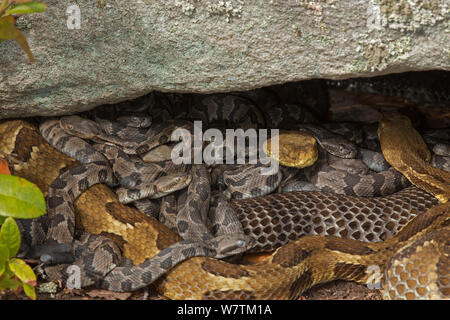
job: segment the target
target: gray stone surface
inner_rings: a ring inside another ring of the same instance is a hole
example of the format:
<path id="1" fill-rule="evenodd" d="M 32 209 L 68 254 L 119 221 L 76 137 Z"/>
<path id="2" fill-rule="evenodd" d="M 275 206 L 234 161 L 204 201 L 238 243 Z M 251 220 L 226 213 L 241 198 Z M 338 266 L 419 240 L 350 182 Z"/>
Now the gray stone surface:
<path id="1" fill-rule="evenodd" d="M 311 1 L 293 0 L 265 1 L 169 0 L 96 0 L 50 0 L 45 2 L 49 8 L 46 13 L 23 16 L 16 22 L 26 35 L 37 61 L 31 65 L 16 43 L 7 40 L 0 44 L 0 118 L 23 116 L 67 114 L 83 111 L 104 103 L 112 103 L 142 95 L 154 90 L 184 92 L 217 92 L 243 90 L 285 82 L 313 78 L 341 78 L 417 70 L 438 69 L 450 70 L 450 5 L 448 0 L 333 0 Z M 68 29 L 66 11 L 71 4 L 78 4 L 81 14 L 80 29 Z"/>

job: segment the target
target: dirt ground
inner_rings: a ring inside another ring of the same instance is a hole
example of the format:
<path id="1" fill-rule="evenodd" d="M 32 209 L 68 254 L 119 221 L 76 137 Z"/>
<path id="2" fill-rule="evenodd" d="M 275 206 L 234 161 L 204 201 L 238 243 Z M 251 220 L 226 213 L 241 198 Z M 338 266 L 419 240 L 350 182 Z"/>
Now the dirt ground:
<path id="1" fill-rule="evenodd" d="M 299 297 L 298 300 L 382 300 L 379 290 L 369 289 L 363 285 L 346 281 L 334 281 L 332 282 L 317 286 L 309 290 Z M 37 300 L 165 300 L 166 298 L 157 294 L 156 290 L 151 287 L 147 288 L 131 293 L 119 293 L 103 290 L 73 290 L 65 289 L 58 287 L 56 293 L 42 293 L 37 290 Z M 29 299 L 22 293 L 17 294 L 13 293 L 0 294 L 0 300 L 20 300 Z M 38 283 L 38 288 L 44 283 Z"/>

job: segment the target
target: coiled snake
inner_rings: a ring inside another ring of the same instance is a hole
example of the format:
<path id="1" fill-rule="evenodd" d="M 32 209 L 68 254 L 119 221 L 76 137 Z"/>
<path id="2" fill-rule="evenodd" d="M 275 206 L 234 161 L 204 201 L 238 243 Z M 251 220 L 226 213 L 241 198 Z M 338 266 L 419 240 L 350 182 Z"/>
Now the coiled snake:
<path id="1" fill-rule="evenodd" d="M 160 292 L 169 298 L 194 299 L 206 298 L 213 299 L 281 299 L 296 298 L 300 293 L 314 285 L 334 279 L 346 279 L 365 283 L 371 276 L 367 271 L 370 266 L 378 266 L 381 275 L 385 273 L 393 280 L 385 282 L 386 297 L 409 298 L 419 297 L 426 298 L 449 297 L 448 263 L 449 249 L 448 238 L 450 215 L 449 203 L 433 207 L 418 215 L 391 238 L 380 242 L 370 243 L 333 237 L 307 236 L 279 247 L 265 262 L 253 265 L 235 265 L 216 259 L 196 257 L 181 262 L 169 270 L 165 276 L 155 282 Z M 101 234 L 112 239 L 121 250 L 123 255 L 139 265 L 181 239 L 160 223 L 137 210 L 120 204 L 115 196 L 105 185 L 97 184 L 87 190 L 73 202 L 77 213 L 77 227 L 93 234 Z M 60 153 L 45 142 L 34 127 L 24 121 L 6 121 L 0 124 L 1 150 L 6 156 L 13 155 L 18 162 L 12 166 L 14 174 L 24 177 L 37 184 L 44 192 L 61 172 L 79 166 L 76 161 Z M 338 204 L 336 196 L 322 193 L 305 194 L 312 201 L 305 206 L 301 191 L 273 197 L 280 202 L 271 208 L 264 204 L 264 198 L 234 201 L 232 207 L 246 211 L 244 204 L 253 203 L 255 208 L 250 210 L 260 218 L 263 224 L 268 223 L 262 212 L 267 210 L 269 215 L 295 209 L 305 211 L 323 210 L 323 206 L 328 203 L 336 211 L 323 218 L 323 228 L 311 226 L 318 234 L 338 234 L 337 226 L 345 221 L 339 222 L 348 214 L 358 221 L 358 216 L 367 216 L 370 221 L 370 211 L 354 199 Z M 414 195 L 410 201 L 403 202 L 399 199 L 377 198 L 386 214 L 395 215 L 406 223 L 409 218 L 408 213 L 414 215 L 435 204 L 435 200 L 427 194 L 416 189 L 410 189 Z M 127 281 L 119 277 L 110 282 L 106 281 L 100 282 L 102 286 L 115 290 L 127 290 L 145 285 L 142 281 L 154 281 L 139 274 L 134 277 L 129 274 L 121 274 L 127 276 Z M 414 278 L 414 270 L 421 270 L 422 274 L 413 286 L 403 275 Z M 328 218 L 339 217 L 330 229 Z M 381 226 L 374 219 L 374 227 L 390 229 L 389 225 Z M 289 223 L 272 227 L 288 230 Z M 289 218 L 282 217 L 277 220 L 285 223 Z M 394 207 L 383 206 L 391 201 Z M 426 267 L 433 272 L 422 272 Z M 320 200 L 315 200 L 311 195 L 316 195 Z M 96 259 L 95 251 L 90 259 Z M 110 261 L 117 266 L 119 261 Z M 402 265 L 406 265 L 403 270 L 398 270 Z M 353 237 L 358 237 L 357 233 L 353 231 Z M 363 231 L 368 227 L 361 224 Z M 404 261 L 413 266 L 408 268 Z M 385 269 L 388 262 L 391 268 Z M 141 282 L 138 286 L 133 282 Z M 267 238 L 271 238 L 270 231 Z"/>

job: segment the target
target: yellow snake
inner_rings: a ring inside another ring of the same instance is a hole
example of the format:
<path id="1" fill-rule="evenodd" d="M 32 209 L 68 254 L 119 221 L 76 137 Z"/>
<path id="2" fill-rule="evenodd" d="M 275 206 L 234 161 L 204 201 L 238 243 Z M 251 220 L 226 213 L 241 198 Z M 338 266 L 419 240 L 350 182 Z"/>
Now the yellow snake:
<path id="1" fill-rule="evenodd" d="M 272 154 L 272 149 L 277 150 L 277 148 L 272 148 L 272 138 L 268 139 L 263 145 L 264 151 L 268 156 L 278 161 L 281 165 L 299 168 L 303 168 L 314 164 L 318 157 L 318 152 L 315 138 L 309 134 L 297 131 L 282 131 L 278 134 L 278 154 Z"/>
<path id="2" fill-rule="evenodd" d="M 427 163 L 431 160 L 431 154 L 421 136 L 413 127 L 409 118 L 396 112 L 385 112 L 382 116 L 379 126 L 378 131 L 382 152 L 387 162 L 398 171 L 399 171 L 410 180 L 412 184 L 432 194 L 443 203 L 446 203 L 450 197 L 450 172 L 433 167 Z"/>
<path id="3" fill-rule="evenodd" d="M 368 243 L 331 237 L 309 236 L 290 243 L 278 249 L 264 261 L 253 265 L 237 265 L 214 259 L 197 257 L 183 262 L 174 267 L 166 276 L 155 283 L 159 292 L 170 299 L 292 299 L 314 285 L 336 279 L 343 279 L 366 283 L 373 275 L 368 271 L 371 266 L 378 267 L 380 276 L 384 274 L 388 261 L 393 267 L 385 271 L 394 279 L 399 275 L 396 281 L 386 281 L 385 286 L 386 297 L 397 298 L 433 298 L 448 297 L 449 275 L 442 268 L 448 268 L 448 238 L 450 215 L 450 204 L 444 204 L 433 208 L 415 218 L 391 239 L 376 243 Z M 104 185 L 95 185 L 82 194 L 74 203 L 77 214 L 77 227 L 91 233 L 106 235 L 115 241 L 122 250 L 123 255 L 137 264 L 153 256 L 162 249 L 180 240 L 178 236 L 163 225 L 139 211 L 119 203 L 114 193 Z M 12 156 L 16 162 L 12 165 L 13 173 L 34 182 L 45 192 L 51 183 L 61 172 L 78 165 L 76 161 L 57 151 L 43 140 L 35 127 L 25 121 L 3 121 L 0 125 L 0 150 L 5 157 Z M 399 265 L 406 266 L 404 259 L 423 272 L 424 268 L 433 268 L 432 276 L 419 278 L 413 269 L 397 270 Z M 408 281 L 416 276 L 417 280 L 412 290 Z"/>

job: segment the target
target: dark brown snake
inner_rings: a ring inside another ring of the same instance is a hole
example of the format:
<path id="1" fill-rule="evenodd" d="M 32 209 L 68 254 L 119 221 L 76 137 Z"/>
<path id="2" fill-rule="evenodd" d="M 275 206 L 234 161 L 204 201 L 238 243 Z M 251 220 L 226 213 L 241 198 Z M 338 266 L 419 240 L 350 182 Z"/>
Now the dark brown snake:
<path id="1" fill-rule="evenodd" d="M 381 242 L 371 243 L 331 237 L 307 236 L 278 248 L 264 263 L 253 265 L 235 265 L 219 260 L 201 257 L 191 258 L 179 263 L 173 268 L 174 260 L 157 266 L 166 270 L 166 276 L 155 282 L 160 292 L 170 298 L 198 299 L 202 298 L 217 299 L 230 298 L 239 299 L 296 298 L 299 294 L 313 285 L 334 279 L 347 279 L 365 283 L 370 277 L 369 266 L 378 266 L 381 275 L 386 273 L 385 296 L 393 298 L 432 298 L 449 296 L 448 280 L 448 239 L 450 212 L 449 204 L 436 206 L 417 216 L 391 238 Z M 98 184 L 84 191 L 74 202 L 74 207 L 77 212 L 77 227 L 93 234 L 101 234 L 113 240 L 115 244 L 103 239 L 90 253 L 90 261 L 101 261 L 101 251 L 117 252 L 117 247 L 127 257 L 140 266 L 130 268 L 126 262 L 117 268 L 118 260 L 110 259 L 109 267 L 113 266 L 113 271 L 108 274 L 106 279 L 99 279 L 101 286 L 118 291 L 140 287 L 154 281 L 151 268 L 146 264 L 145 259 L 155 260 L 154 256 L 165 257 L 164 250 L 180 240 L 178 236 L 156 221 L 129 207 L 121 205 L 106 186 Z M 359 217 L 373 221 L 373 226 L 383 228 L 367 207 L 355 204 L 362 200 L 353 198 L 340 204 L 336 202 L 337 196 L 324 193 L 312 193 L 294 192 L 272 196 L 280 202 L 272 207 L 266 206 L 265 197 L 231 202 L 234 208 L 245 210 L 244 203 L 253 203 L 254 208 L 251 212 L 260 218 L 262 225 L 251 222 L 243 229 L 254 227 L 255 241 L 260 241 L 261 230 L 267 224 L 267 240 L 272 242 L 270 228 L 276 231 L 280 228 L 287 232 L 292 225 L 279 225 L 274 223 L 286 223 L 290 218 L 283 215 L 269 223 L 271 214 L 295 210 L 311 212 L 313 225 L 305 226 L 306 233 L 313 230 L 319 234 L 344 235 L 343 229 L 337 229 L 347 213 L 357 226 Z M 7 121 L 0 124 L 1 150 L 5 155 L 13 155 L 18 162 L 12 166 L 13 172 L 36 183 L 43 191 L 47 190 L 50 184 L 62 171 L 79 167 L 79 163 L 55 150 L 44 141 L 35 128 L 21 121 Z M 437 202 L 432 197 L 416 189 L 409 189 L 416 194 L 421 193 L 421 197 L 404 198 L 390 200 L 386 197 L 364 200 L 378 208 L 372 201 L 379 201 L 386 215 L 395 216 L 406 223 L 408 214 L 417 214 Z M 434 274 L 427 274 L 412 286 L 402 274 L 414 278 L 413 268 L 422 270 L 424 265 L 434 268 Z M 329 212 L 325 219 L 315 220 L 316 212 L 323 211 L 325 205 L 329 205 Z M 398 271 L 398 261 L 408 261 L 413 267 Z M 313 194 L 321 200 L 306 205 L 304 196 L 313 199 Z M 347 231 L 347 237 L 363 236 L 351 227 L 352 231 Z M 385 224 L 389 232 L 396 232 L 392 225 Z M 82 244 L 87 241 L 85 235 L 78 240 Z M 428 252 L 433 252 L 433 261 L 429 260 Z M 371 228 L 367 225 L 360 225 L 363 230 Z M 269 212 L 269 217 L 263 215 L 264 210 Z M 392 268 L 386 269 L 388 261 Z M 394 207 L 388 207 L 391 200 Z M 293 220 L 301 218 L 294 216 Z"/>

